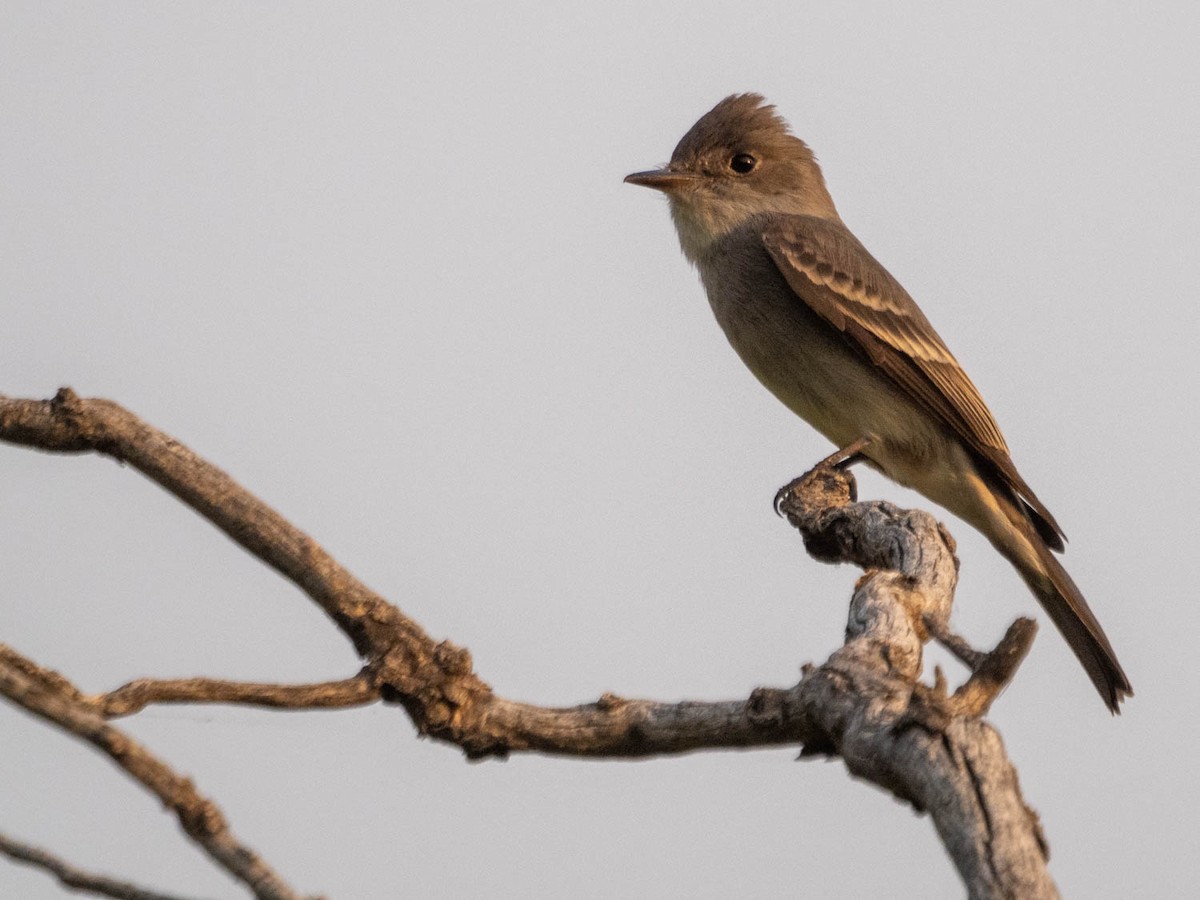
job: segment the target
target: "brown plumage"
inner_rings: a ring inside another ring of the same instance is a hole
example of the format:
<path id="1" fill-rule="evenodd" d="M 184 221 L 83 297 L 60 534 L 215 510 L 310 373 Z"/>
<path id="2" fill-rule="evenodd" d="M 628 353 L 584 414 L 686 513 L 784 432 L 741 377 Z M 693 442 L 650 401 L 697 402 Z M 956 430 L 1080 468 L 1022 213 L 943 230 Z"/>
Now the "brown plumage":
<path id="1" fill-rule="evenodd" d="M 887 476 L 926 495 L 978 528 L 1016 568 L 1058 627 L 1112 712 L 1132 690 L 1100 625 L 1075 584 L 1050 552 L 1063 550 L 1063 531 L 1017 470 L 999 428 L 973 383 L 904 288 L 873 258 L 840 220 L 811 150 L 757 94 L 725 98 L 683 137 L 666 169 L 633 174 L 626 180 L 665 191 L 685 254 L 699 270 L 717 320 L 748 367 L 785 404 L 841 447 L 869 436 L 868 461 Z"/>

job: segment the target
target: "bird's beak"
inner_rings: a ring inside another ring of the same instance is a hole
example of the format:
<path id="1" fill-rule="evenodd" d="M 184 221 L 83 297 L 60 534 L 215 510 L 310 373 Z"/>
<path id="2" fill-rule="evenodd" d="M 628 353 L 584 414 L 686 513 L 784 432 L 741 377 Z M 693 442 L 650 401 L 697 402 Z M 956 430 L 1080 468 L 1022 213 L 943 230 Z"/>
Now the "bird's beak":
<path id="1" fill-rule="evenodd" d="M 633 173 L 625 177 L 624 182 L 636 185 L 643 186 L 669 193 L 692 184 L 697 180 L 698 176 L 689 172 L 673 171 L 668 168 Z"/>

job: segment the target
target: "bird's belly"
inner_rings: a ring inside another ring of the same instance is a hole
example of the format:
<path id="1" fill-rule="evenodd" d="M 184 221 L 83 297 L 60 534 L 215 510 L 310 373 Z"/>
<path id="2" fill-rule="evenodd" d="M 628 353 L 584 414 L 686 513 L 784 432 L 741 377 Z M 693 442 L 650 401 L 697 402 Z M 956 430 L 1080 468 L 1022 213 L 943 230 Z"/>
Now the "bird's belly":
<path id="1" fill-rule="evenodd" d="M 941 470 L 958 448 L 943 426 L 918 407 L 862 356 L 854 352 L 836 332 L 808 310 L 792 307 L 773 311 L 769 307 L 727 315 L 713 309 L 732 346 L 757 379 L 787 407 L 841 448 L 865 436 L 873 440 L 865 455 L 886 475 L 901 484 L 923 490 L 932 470 Z"/>

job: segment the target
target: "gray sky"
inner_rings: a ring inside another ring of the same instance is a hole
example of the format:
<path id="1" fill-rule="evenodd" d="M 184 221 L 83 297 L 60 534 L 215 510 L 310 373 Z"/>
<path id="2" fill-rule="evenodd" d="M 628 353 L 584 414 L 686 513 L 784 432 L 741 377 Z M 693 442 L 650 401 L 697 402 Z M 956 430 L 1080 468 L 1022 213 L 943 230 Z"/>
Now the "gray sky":
<path id="1" fill-rule="evenodd" d="M 741 697 L 757 684 L 786 685 L 839 644 L 855 569 L 815 564 L 769 506 L 774 490 L 830 449 L 755 383 L 726 345 L 678 248 L 661 198 L 621 183 L 623 174 L 665 161 L 684 130 L 723 95 L 762 91 L 816 150 L 843 218 L 918 300 L 990 402 L 1023 472 L 1072 538 L 1065 561 L 1105 625 L 1138 693 L 1114 720 L 1049 623 L 993 715 L 1052 844 L 1052 872 L 1068 897 L 1185 896 L 1196 884 L 1198 680 L 1188 660 L 1200 623 L 1187 574 L 1195 499 L 1197 284 L 1200 11 L 1194 5 L 946 4 L 598 4 L 583 12 L 530 4 L 447 13 L 435 4 L 3 4 L 0 8 L 0 393 L 45 398 L 61 385 L 118 401 L 204 454 L 299 525 L 431 632 L 471 648 L 479 673 L 504 695 L 552 705 L 590 701 L 604 691 L 656 699 Z M 398 708 L 287 715 L 221 708 L 149 710 L 126 726 L 223 805 L 235 830 L 302 889 L 341 898 L 501 896 L 956 896 L 962 891 L 928 821 L 832 765 L 776 750 L 624 764 L 521 758 L 469 766 L 455 750 L 418 739 Z M 350 647 L 307 599 L 135 472 L 97 458 L 51 457 L 0 445 L 0 639 L 96 692 L 144 675 L 303 681 L 349 676 L 358 666 Z M 157 803 L 96 754 L 6 706 L 0 707 L 0 829 L 123 877 L 209 897 L 242 895 L 183 840 Z M 984 645 L 1037 604 L 984 540 L 952 520 L 963 564 L 956 625 Z M 0 862 L 0 897 L 60 897 L 46 876 Z M 862 496 L 928 504 L 867 473 Z"/>

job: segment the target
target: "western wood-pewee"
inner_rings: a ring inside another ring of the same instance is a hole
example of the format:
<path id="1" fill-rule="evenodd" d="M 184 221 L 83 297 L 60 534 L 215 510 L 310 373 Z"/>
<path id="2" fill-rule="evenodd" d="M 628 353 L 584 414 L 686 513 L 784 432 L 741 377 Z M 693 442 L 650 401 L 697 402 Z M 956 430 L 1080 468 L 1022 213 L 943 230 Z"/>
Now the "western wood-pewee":
<path id="1" fill-rule="evenodd" d="M 681 140 L 666 168 L 630 174 L 625 181 L 665 192 L 685 256 L 696 266 L 719 324 L 746 366 L 783 403 L 841 448 L 866 437 L 868 463 L 895 481 L 916 490 L 976 527 L 1016 568 L 1072 648 L 1111 711 L 1133 691 L 1110 644 L 1077 586 L 1052 554 L 1063 549 L 1063 531 L 1017 471 L 998 426 L 972 382 L 904 288 L 867 251 L 841 221 L 811 150 L 758 94 L 731 95 L 702 117 Z"/>

